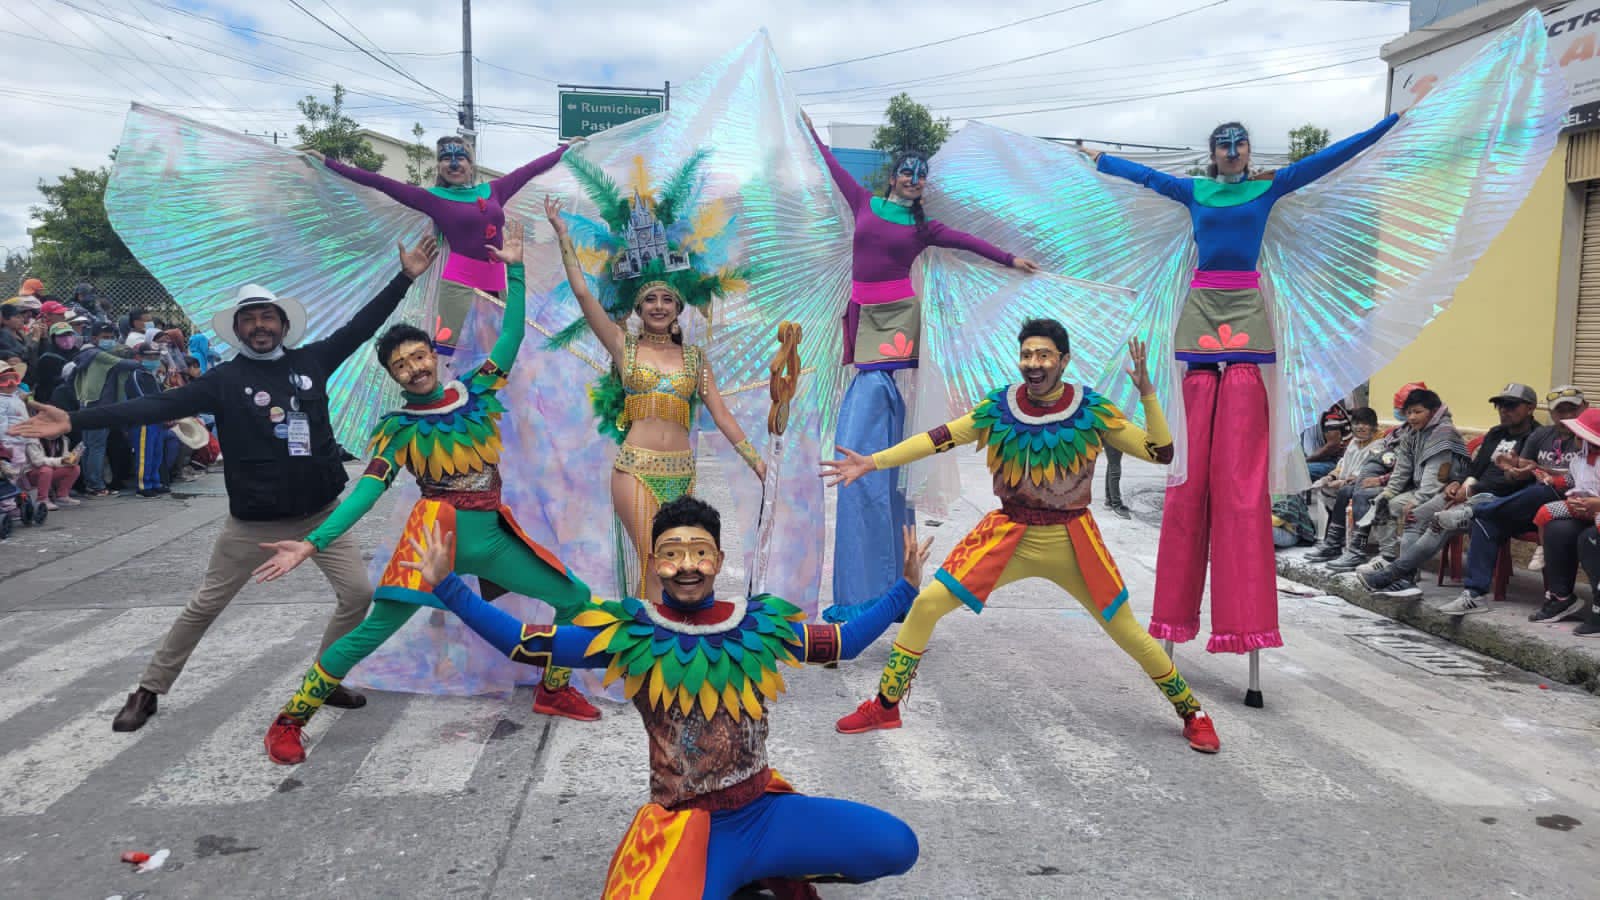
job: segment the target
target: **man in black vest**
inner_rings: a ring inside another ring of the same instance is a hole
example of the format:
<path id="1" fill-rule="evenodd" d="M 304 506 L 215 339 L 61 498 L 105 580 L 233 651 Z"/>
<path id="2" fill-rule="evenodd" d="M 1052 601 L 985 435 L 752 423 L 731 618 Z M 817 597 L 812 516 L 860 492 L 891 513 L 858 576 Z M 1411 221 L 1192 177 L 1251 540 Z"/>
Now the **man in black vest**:
<path id="1" fill-rule="evenodd" d="M 210 625 L 270 554 L 262 545 L 302 537 L 329 515 L 348 480 L 332 429 L 326 385 L 338 367 L 375 334 L 437 254 L 431 235 L 409 250 L 400 247 L 401 273 L 346 324 L 325 338 L 303 347 L 295 346 L 308 328 L 303 305 L 256 285 L 244 285 L 212 321 L 215 333 L 234 337 L 239 354 L 186 386 L 158 394 L 69 413 L 48 405 L 12 432 L 27 437 L 55 437 L 74 429 L 121 427 L 176 420 L 204 413 L 215 416 L 230 512 L 213 548 L 209 566 L 197 595 L 188 603 L 113 722 L 114 731 L 137 731 L 157 709 L 157 695 L 166 693 Z M 357 544 L 347 535 L 316 556 L 316 563 L 333 586 L 338 602 L 322 639 L 322 650 L 363 621 L 373 594 Z M 324 702 L 331 707 L 357 708 L 366 704 L 362 695 L 340 688 Z"/>

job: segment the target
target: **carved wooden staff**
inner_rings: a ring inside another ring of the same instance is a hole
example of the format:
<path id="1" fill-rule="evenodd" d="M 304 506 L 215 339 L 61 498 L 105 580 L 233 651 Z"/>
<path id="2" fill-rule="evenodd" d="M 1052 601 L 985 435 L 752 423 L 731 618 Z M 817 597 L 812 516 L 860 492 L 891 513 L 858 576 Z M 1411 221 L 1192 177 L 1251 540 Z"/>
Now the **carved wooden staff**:
<path id="1" fill-rule="evenodd" d="M 777 488 L 781 465 L 785 450 L 785 435 L 792 401 L 797 391 L 801 370 L 798 348 L 802 335 L 801 325 L 784 320 L 778 327 L 777 340 L 780 346 L 770 365 L 769 390 L 771 405 L 767 419 L 768 445 L 766 451 L 766 475 L 762 489 L 762 499 L 758 521 L 756 552 L 751 565 L 747 588 L 751 596 L 767 589 L 767 569 L 775 527 L 775 509 L 778 493 Z"/>

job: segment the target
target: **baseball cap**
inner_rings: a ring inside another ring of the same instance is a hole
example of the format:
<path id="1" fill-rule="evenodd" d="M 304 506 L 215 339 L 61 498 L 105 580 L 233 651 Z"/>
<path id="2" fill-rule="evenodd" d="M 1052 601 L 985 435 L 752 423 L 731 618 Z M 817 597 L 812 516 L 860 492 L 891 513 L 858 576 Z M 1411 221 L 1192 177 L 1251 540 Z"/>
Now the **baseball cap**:
<path id="1" fill-rule="evenodd" d="M 1519 383 L 1508 383 L 1499 393 L 1490 397 L 1488 402 L 1494 403 L 1501 400 L 1513 402 L 1533 404 L 1537 403 L 1537 395 L 1533 388 L 1527 385 Z"/>
<path id="2" fill-rule="evenodd" d="M 48 335 L 52 337 L 62 335 L 70 335 L 76 333 L 72 326 L 64 322 L 59 322 L 49 326 Z"/>
<path id="3" fill-rule="evenodd" d="M 29 278 L 24 280 L 19 291 L 20 294 L 25 295 L 37 294 L 44 290 L 44 284 L 39 278 Z"/>
<path id="4" fill-rule="evenodd" d="M 1546 396 L 1547 407 L 1552 410 L 1564 405 L 1581 406 L 1586 405 L 1586 397 L 1581 389 L 1573 385 L 1563 385 L 1553 388 Z"/>
<path id="5" fill-rule="evenodd" d="M 54 300 L 42 303 L 39 309 L 41 315 L 64 315 L 68 313 L 68 308 L 64 305 Z"/>

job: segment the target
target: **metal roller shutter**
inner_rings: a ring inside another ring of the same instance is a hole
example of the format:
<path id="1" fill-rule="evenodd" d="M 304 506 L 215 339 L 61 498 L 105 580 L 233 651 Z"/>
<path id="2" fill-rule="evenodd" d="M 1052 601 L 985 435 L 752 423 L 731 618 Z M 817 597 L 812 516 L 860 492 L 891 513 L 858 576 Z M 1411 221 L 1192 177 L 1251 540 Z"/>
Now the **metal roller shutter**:
<path id="1" fill-rule="evenodd" d="M 1600 397 L 1600 180 L 1586 182 L 1584 218 L 1573 363 L 1573 382 L 1591 396 Z"/>

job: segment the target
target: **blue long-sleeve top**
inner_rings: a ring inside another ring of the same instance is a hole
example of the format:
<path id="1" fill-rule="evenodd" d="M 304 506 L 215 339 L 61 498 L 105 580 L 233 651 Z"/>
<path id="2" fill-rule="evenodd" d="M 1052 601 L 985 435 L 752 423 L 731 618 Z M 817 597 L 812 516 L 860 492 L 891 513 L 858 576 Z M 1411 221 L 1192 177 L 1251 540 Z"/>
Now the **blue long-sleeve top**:
<path id="1" fill-rule="evenodd" d="M 1275 201 L 1328 174 L 1377 142 L 1400 118 L 1392 113 L 1367 131 L 1352 136 L 1276 171 L 1270 180 L 1244 181 L 1234 184 L 1173 176 L 1105 153 L 1099 157 L 1097 170 L 1138 183 L 1188 207 L 1198 252 L 1197 268 L 1202 271 L 1255 271 L 1268 218 Z"/>
<path id="2" fill-rule="evenodd" d="M 572 625 L 532 627 L 484 600 L 453 573 L 432 589 L 436 598 L 499 651 L 517 660 L 539 660 L 539 664 L 576 668 L 605 668 L 612 662 L 613 654 L 602 649 L 592 654 L 586 652 L 603 629 Z M 839 625 L 810 625 L 790 622 L 797 640 L 796 655 L 801 662 L 823 663 L 854 658 L 874 641 L 900 616 L 908 611 L 918 591 L 903 578 L 851 620 Z M 837 641 L 817 640 L 806 632 L 813 627 L 837 633 Z"/>

